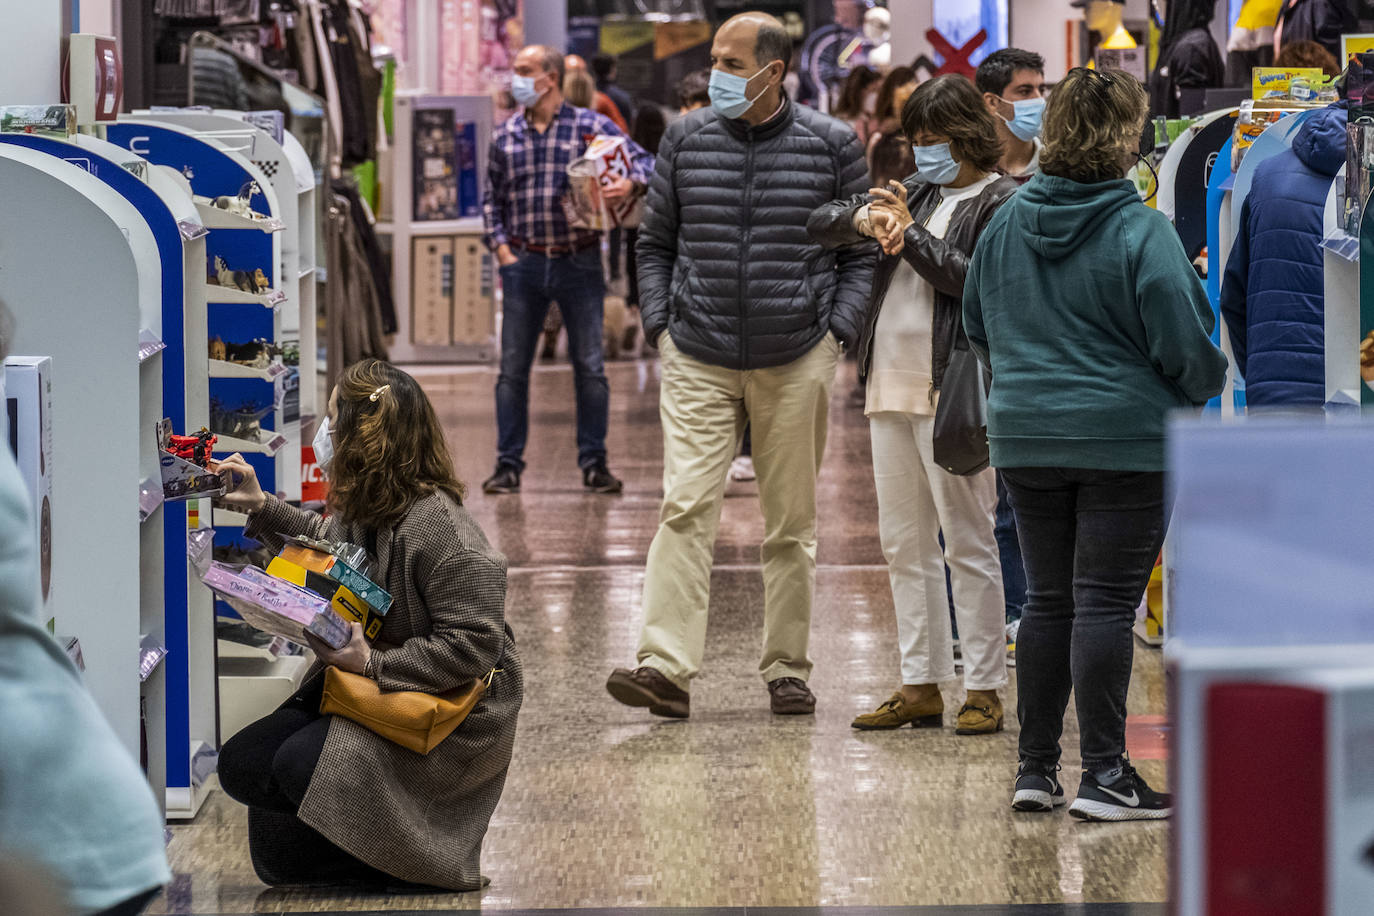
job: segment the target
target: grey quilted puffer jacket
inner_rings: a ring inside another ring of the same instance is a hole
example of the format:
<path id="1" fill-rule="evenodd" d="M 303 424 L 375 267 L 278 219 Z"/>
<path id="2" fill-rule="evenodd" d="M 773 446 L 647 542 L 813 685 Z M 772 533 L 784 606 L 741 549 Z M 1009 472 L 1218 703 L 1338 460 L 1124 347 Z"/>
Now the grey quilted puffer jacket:
<path id="1" fill-rule="evenodd" d="M 667 330 L 678 349 L 697 360 L 732 369 L 745 370 L 781 366 L 806 354 L 832 330 L 845 346 L 853 346 L 860 334 L 877 258 L 872 246 L 858 244 L 827 250 L 807 234 L 807 220 L 812 210 L 836 198 L 866 191 L 867 172 L 862 148 L 852 130 L 839 121 L 788 101 L 779 115 L 759 126 L 721 117 L 707 107 L 674 122 L 662 140 L 637 245 L 641 313 L 647 341 Z"/>

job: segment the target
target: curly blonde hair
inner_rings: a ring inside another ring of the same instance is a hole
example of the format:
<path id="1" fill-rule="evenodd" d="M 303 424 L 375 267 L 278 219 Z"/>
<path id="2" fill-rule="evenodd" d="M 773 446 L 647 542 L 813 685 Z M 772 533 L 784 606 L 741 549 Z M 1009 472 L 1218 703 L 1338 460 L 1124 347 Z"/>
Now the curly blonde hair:
<path id="1" fill-rule="evenodd" d="M 340 517 L 377 532 L 396 526 L 414 501 L 442 490 L 461 505 L 466 490 L 456 475 L 444 434 L 433 406 L 414 378 L 383 360 L 367 359 L 346 368 L 337 384 L 337 421 L 334 425 L 335 455 L 330 467 L 329 509 Z"/>
<path id="2" fill-rule="evenodd" d="M 1074 68 L 1055 86 L 1044 111 L 1040 168 L 1043 173 L 1083 183 L 1094 183 L 1121 178 L 1130 156 L 1137 151 L 1148 107 L 1148 96 L 1138 80 L 1123 71 Z"/>

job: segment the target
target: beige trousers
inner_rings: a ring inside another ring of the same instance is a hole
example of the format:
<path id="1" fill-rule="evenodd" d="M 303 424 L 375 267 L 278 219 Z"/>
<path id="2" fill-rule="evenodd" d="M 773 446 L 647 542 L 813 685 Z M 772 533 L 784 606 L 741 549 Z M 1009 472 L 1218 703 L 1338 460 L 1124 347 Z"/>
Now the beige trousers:
<path id="1" fill-rule="evenodd" d="M 662 374 L 660 413 L 664 436 L 664 497 L 659 526 L 648 553 L 643 600 L 645 618 L 638 651 L 638 664 L 656 669 L 684 690 L 701 668 L 705 649 L 712 559 L 728 472 L 747 421 L 752 427 L 752 450 L 765 526 L 761 555 L 764 583 L 765 617 L 760 670 L 765 682 L 787 676 L 808 679 L 812 668 L 808 651 L 816 562 L 816 483 L 826 442 L 829 396 L 841 348 L 832 334 L 803 356 L 778 368 L 738 371 L 706 364 L 680 353 L 666 332 L 660 335 Z"/>

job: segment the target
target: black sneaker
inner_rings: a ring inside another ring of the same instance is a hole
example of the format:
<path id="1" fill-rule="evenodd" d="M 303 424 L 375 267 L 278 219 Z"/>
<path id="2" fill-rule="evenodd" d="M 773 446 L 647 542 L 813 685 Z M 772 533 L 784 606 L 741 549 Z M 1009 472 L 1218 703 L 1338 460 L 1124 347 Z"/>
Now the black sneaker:
<path id="1" fill-rule="evenodd" d="M 1070 815 L 1081 820 L 1098 821 L 1153 820 L 1169 818 L 1171 812 L 1171 798 L 1169 794 L 1156 792 L 1150 788 L 1127 760 L 1120 766 L 1094 772 L 1084 771 L 1077 798 L 1070 807 Z"/>
<path id="2" fill-rule="evenodd" d="M 520 471 L 510 465 L 502 464 L 497 467 L 494 474 L 482 483 L 482 491 L 487 494 L 512 494 L 520 492 Z"/>
<path id="3" fill-rule="evenodd" d="M 1066 804 L 1066 797 L 1057 777 L 1058 766 L 1051 769 L 1044 765 L 1031 762 L 1022 762 L 1019 767 L 1015 783 L 1012 807 L 1015 811 L 1030 812 L 1047 812 Z"/>
<path id="4" fill-rule="evenodd" d="M 610 494 L 616 494 L 622 492 L 624 483 L 611 474 L 604 464 L 598 464 L 583 469 L 583 479 L 584 487 L 592 492 Z"/>

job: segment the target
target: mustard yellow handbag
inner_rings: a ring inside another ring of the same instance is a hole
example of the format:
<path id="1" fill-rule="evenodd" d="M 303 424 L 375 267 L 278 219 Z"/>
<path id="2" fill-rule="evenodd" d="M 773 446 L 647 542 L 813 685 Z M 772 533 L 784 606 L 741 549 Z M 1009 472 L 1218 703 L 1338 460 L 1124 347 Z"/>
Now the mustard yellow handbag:
<path id="1" fill-rule="evenodd" d="M 440 695 L 414 691 L 383 692 L 376 681 L 364 676 L 346 672 L 334 666 L 326 667 L 320 713 L 342 716 L 409 750 L 425 756 L 460 725 L 483 697 L 495 673 L 495 669 L 484 678 L 476 678 L 468 685 Z"/>

